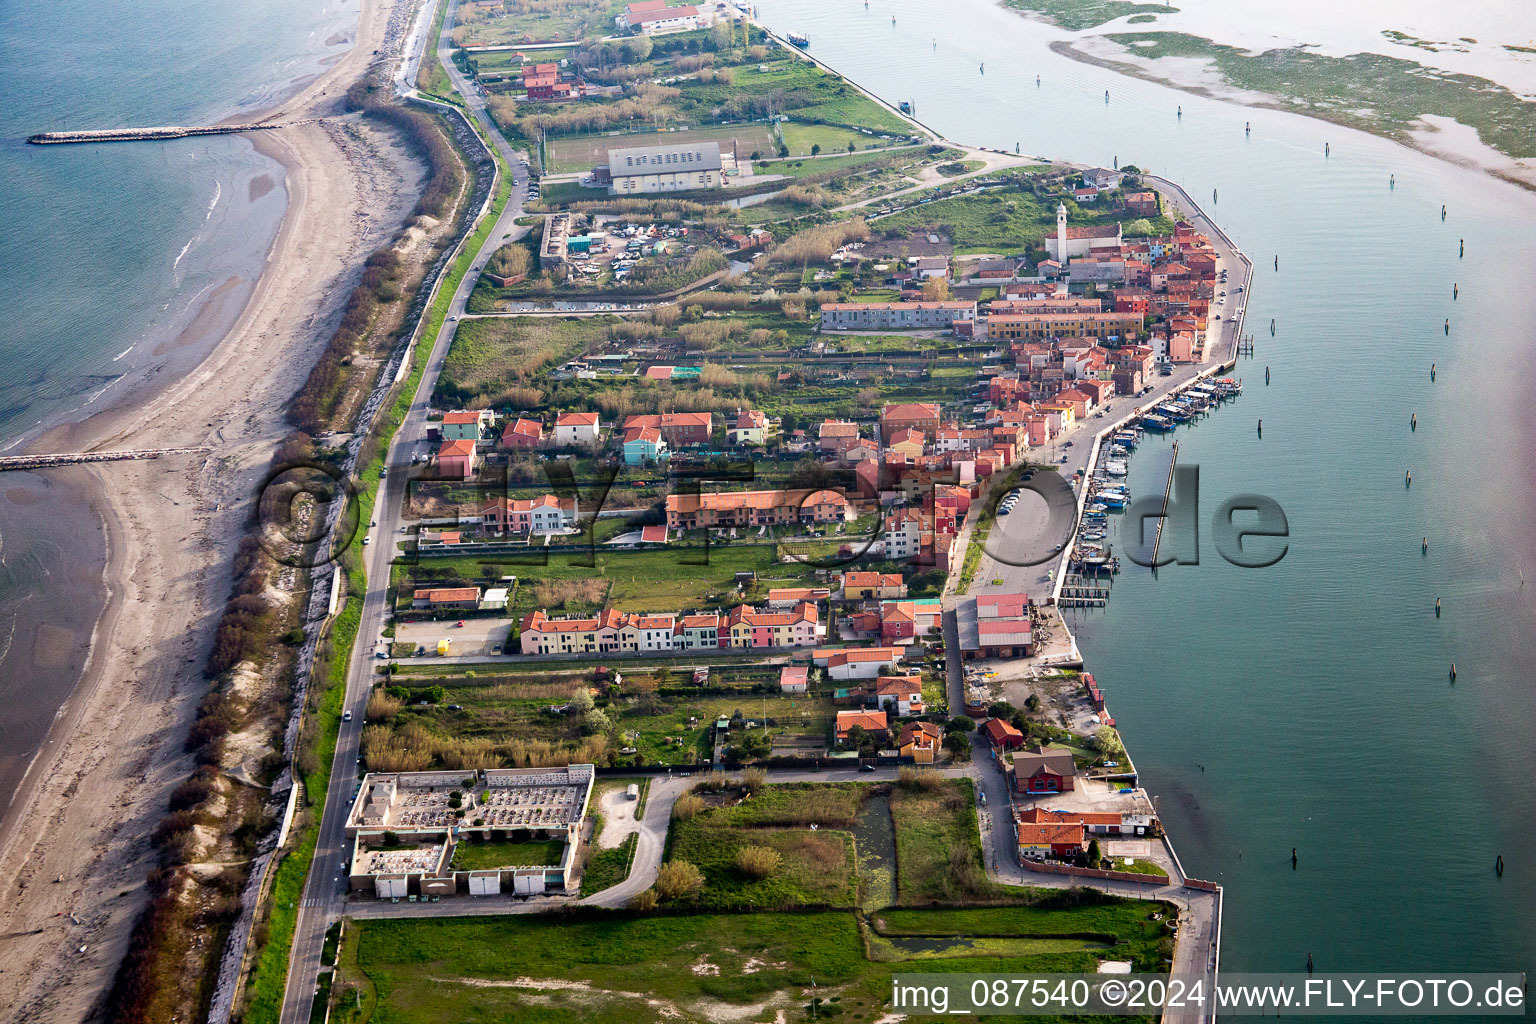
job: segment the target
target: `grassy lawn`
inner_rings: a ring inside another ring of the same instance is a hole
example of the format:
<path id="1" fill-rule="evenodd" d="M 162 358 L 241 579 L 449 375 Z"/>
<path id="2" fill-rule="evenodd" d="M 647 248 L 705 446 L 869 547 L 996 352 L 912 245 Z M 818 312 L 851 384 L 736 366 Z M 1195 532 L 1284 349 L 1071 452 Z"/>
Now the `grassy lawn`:
<path id="1" fill-rule="evenodd" d="M 695 896 L 679 902 L 706 909 L 787 909 L 801 905 L 854 906 L 857 898 L 858 879 L 853 852 L 853 838 L 848 833 L 832 829 L 792 829 L 754 828 L 712 823 L 722 820 L 716 810 L 673 825 L 669 859 L 689 861 L 704 873 L 705 885 Z M 780 864 L 767 877 L 756 878 L 741 871 L 735 859 L 743 847 L 760 847 L 773 850 L 781 856 Z"/>
<path id="2" fill-rule="evenodd" d="M 632 833 L 618 846 L 611 849 L 595 850 L 590 857 L 583 871 L 581 883 L 581 896 L 587 896 L 599 892 L 618 884 L 627 878 L 639 835 Z"/>
<path id="3" fill-rule="evenodd" d="M 459 41 L 468 46 L 512 44 L 526 42 L 550 42 L 574 40 L 611 33 L 614 28 L 613 17 L 623 10 L 626 0 L 524 0 L 506 0 L 503 11 L 474 14 L 461 8 L 459 21 L 464 28 Z M 529 56 L 542 61 L 546 57 L 544 51 L 532 51 Z"/>
<path id="4" fill-rule="evenodd" d="M 1034 195 L 1028 184 L 1014 184 L 978 193 L 941 199 L 876 220 L 875 225 L 889 236 L 917 231 L 931 230 L 951 237 L 957 254 L 984 252 L 1017 255 L 1041 248 L 1046 234 L 1054 231 L 1058 198 Z M 1071 200 L 1067 200 L 1069 222 L 1076 225 L 1110 223 L 1125 219 L 1123 214 L 1086 207 L 1075 208 Z M 1172 233 L 1172 222 L 1163 217 L 1152 221 L 1153 234 Z"/>
<path id="5" fill-rule="evenodd" d="M 896 785 L 891 794 L 891 811 L 896 833 L 898 902 L 908 906 L 933 901 L 954 902 L 1005 897 L 1009 890 L 986 879 L 972 784 L 969 779 L 944 780 L 926 789 Z"/>
<path id="6" fill-rule="evenodd" d="M 358 922 L 344 948 L 342 985 L 358 986 L 360 1009 L 346 1003 L 334 1020 L 410 1024 L 444 1021 L 517 1021 L 521 1024 L 639 1024 L 652 1021 L 773 1020 L 780 1010 L 789 1021 L 807 1019 L 811 985 L 823 1003 L 818 1015 L 853 1022 L 872 1022 L 885 1014 L 893 973 L 916 970 L 943 972 L 1093 971 L 1100 957 L 1093 939 L 1071 934 L 1083 926 L 1069 913 L 1062 928 L 1048 927 L 1043 936 L 1013 936 L 1015 952 L 999 952 L 1004 943 L 946 942 L 943 953 L 903 952 L 897 939 L 871 944 L 878 960 L 867 955 L 857 915 L 844 910 L 811 913 L 654 916 L 607 914 L 549 920 L 537 915 Z M 1109 955 L 1155 969 L 1161 925 L 1147 920 L 1159 905 L 1128 901 L 1101 908 L 1093 932 L 1115 940 Z M 944 920 L 948 911 L 913 911 L 902 923 L 916 933 L 949 938 L 1006 927 L 981 917 L 958 923 Z M 1016 912 L 1010 909 L 982 912 L 1003 921 Z"/>
<path id="7" fill-rule="evenodd" d="M 1113 858 L 1112 870 L 1164 878 L 1168 877 L 1166 870 L 1153 862 L 1140 858 L 1135 858 L 1131 864 L 1125 863 L 1126 858 L 1120 857 Z"/>
<path id="8" fill-rule="evenodd" d="M 785 122 L 780 125 L 783 140 L 792 155 L 810 155 L 813 146 L 819 145 L 822 154 L 846 150 L 851 141 L 858 150 L 871 145 L 889 144 L 890 140 L 881 140 L 878 135 L 870 136 L 856 130 L 839 126 L 793 122 Z"/>
<path id="9" fill-rule="evenodd" d="M 492 840 L 480 841 L 466 838 L 455 847 L 452 862 L 453 869 L 467 871 L 514 867 L 551 866 L 559 864 L 566 844 L 559 840 L 531 841 Z"/>

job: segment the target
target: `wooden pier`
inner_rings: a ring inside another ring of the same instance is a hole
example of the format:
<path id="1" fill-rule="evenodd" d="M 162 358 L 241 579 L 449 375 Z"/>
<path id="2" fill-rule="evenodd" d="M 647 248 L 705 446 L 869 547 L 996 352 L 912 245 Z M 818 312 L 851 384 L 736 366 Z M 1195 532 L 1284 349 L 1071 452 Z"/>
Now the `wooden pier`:
<path id="1" fill-rule="evenodd" d="M 1107 606 L 1110 590 L 1108 585 L 1095 579 L 1090 579 L 1078 573 L 1070 573 L 1065 576 L 1056 602 L 1059 607 L 1100 607 Z"/>
<path id="2" fill-rule="evenodd" d="M 0 457 L 0 472 L 32 470 L 79 464 L 156 459 L 165 456 L 206 453 L 212 450 L 208 445 L 170 448 L 105 452 L 89 452 Z"/>
<path id="3" fill-rule="evenodd" d="M 1160 513 L 1156 527 L 1151 559 L 1152 567 L 1155 573 L 1161 537 L 1166 519 L 1168 504 L 1173 483 L 1178 454 L 1179 442 L 1175 440 L 1172 445 L 1172 455 L 1170 463 L 1169 473 Z"/>

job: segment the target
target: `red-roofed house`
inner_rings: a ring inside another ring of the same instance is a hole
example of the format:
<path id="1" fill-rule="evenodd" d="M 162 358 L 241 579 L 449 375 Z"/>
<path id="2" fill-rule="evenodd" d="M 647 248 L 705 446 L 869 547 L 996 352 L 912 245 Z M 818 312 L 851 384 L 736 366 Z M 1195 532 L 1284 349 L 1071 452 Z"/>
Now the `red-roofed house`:
<path id="1" fill-rule="evenodd" d="M 889 736 L 888 720 L 885 711 L 849 710 L 838 712 L 836 717 L 835 732 L 836 741 L 840 744 L 847 743 L 849 730 L 857 725 L 879 742 L 884 742 Z"/>
<path id="2" fill-rule="evenodd" d="M 781 693 L 790 694 L 803 694 L 808 692 L 808 666 L 785 666 L 781 669 L 780 680 Z"/>
<path id="3" fill-rule="evenodd" d="M 1046 855 L 1071 856 L 1081 853 L 1085 845 L 1084 827 L 1080 824 L 1056 823 L 1034 823 L 1016 822 L 1019 852 L 1021 856 L 1038 858 Z"/>
<path id="4" fill-rule="evenodd" d="M 943 739 L 940 727 L 930 722 L 923 721 L 906 724 L 901 728 L 897 743 L 898 753 L 903 758 L 909 758 L 916 764 L 931 764 L 935 760 Z"/>
<path id="5" fill-rule="evenodd" d="M 819 649 L 812 653 L 813 663 L 825 668 L 831 678 L 839 680 L 878 678 L 882 666 L 901 664 L 903 652 L 902 647 Z"/>
<path id="6" fill-rule="evenodd" d="M 656 428 L 670 446 L 706 444 L 710 441 L 713 425 L 712 413 L 686 413 L 665 413 L 657 415 L 634 415 L 625 419 L 622 429 L 627 433 L 638 428 Z"/>
<path id="7" fill-rule="evenodd" d="M 1010 723 L 996 718 L 990 718 L 980 727 L 980 731 L 984 733 L 995 748 L 1002 750 L 1011 750 L 1022 746 L 1024 742 L 1024 734 Z"/>
<path id="8" fill-rule="evenodd" d="M 941 423 L 941 414 L 940 405 L 933 403 L 905 403 L 885 406 L 882 411 L 881 422 L 883 437 L 888 440 L 898 431 L 905 429 L 914 429 L 929 434 L 936 433 Z"/>
<path id="9" fill-rule="evenodd" d="M 502 447 L 508 449 L 533 449 L 543 445 L 545 438 L 542 423 L 538 420 L 523 418 L 517 418 L 508 423 L 504 429 L 501 438 Z"/>
<path id="10" fill-rule="evenodd" d="M 594 443 L 599 439 L 600 429 L 599 414 L 595 412 L 562 413 L 556 418 L 554 439 L 556 444 L 563 446 L 589 444 Z"/>
<path id="11" fill-rule="evenodd" d="M 464 480 L 471 479 L 479 465 L 479 458 L 474 440 L 447 440 L 441 445 L 436 456 L 438 474 L 440 478 Z"/>
<path id="12" fill-rule="evenodd" d="M 843 573 L 842 582 L 842 597 L 843 601 L 868 600 L 883 600 L 904 598 L 907 594 L 907 587 L 900 573 L 883 573 L 868 571 L 852 571 Z"/>

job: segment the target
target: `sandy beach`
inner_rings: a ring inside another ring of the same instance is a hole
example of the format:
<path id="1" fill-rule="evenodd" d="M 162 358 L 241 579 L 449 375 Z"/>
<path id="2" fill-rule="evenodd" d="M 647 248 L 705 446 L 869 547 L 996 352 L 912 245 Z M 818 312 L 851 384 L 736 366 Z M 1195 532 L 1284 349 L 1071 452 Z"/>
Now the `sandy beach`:
<path id="1" fill-rule="evenodd" d="M 207 444 L 209 456 L 48 471 L 49 500 L 99 519 L 108 542 L 101 582 L 109 596 L 93 630 L 71 630 L 51 655 L 46 633 L 15 639 L 34 645 L 34 660 L 78 654 L 84 671 L 12 800 L 0 838 L 0 935 L 5 939 L 0 1001 L 11 1021 L 77 1021 L 89 1018 L 113 980 L 154 859 L 147 837 L 164 812 L 169 791 L 191 771 L 181 746 L 194 709 L 207 687 L 201 671 L 219 610 L 228 596 L 230 556 L 246 528 L 253 494 L 276 442 L 288 432 L 282 410 L 311 369 L 368 254 L 393 234 L 416 201 L 422 168 L 401 142 L 354 117 L 340 117 L 345 90 L 384 46 L 398 43 L 409 4 L 364 0 L 353 49 L 279 108 L 286 116 L 327 120 L 261 135 L 252 142 L 284 166 L 288 208 L 265 265 L 238 320 L 194 370 L 176 380 L 154 380 L 106 412 L 53 431 L 31 446 L 33 452 Z M 190 335 L 171 344 L 196 344 Z"/>

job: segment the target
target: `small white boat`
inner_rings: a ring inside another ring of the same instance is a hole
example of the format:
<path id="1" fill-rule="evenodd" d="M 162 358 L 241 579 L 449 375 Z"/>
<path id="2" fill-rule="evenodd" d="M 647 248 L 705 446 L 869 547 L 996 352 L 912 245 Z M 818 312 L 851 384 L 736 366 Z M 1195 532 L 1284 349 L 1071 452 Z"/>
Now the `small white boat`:
<path id="1" fill-rule="evenodd" d="M 1128 472 L 1128 466 L 1125 460 L 1119 459 L 1111 459 L 1106 462 L 1104 469 L 1106 473 L 1111 476 L 1120 477 L 1126 476 Z"/>

